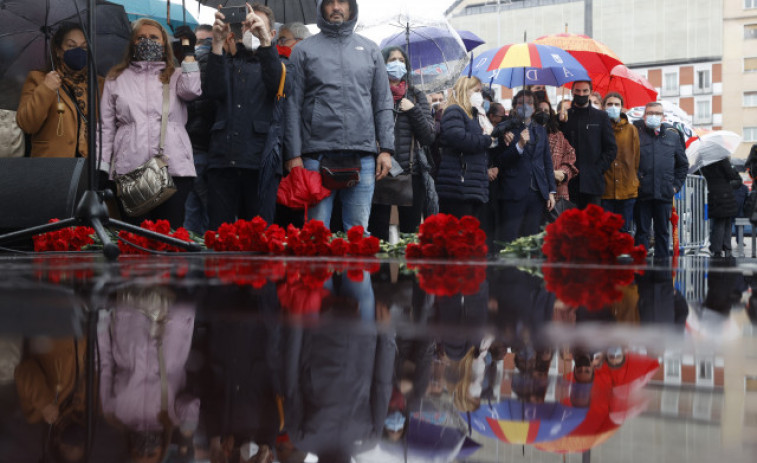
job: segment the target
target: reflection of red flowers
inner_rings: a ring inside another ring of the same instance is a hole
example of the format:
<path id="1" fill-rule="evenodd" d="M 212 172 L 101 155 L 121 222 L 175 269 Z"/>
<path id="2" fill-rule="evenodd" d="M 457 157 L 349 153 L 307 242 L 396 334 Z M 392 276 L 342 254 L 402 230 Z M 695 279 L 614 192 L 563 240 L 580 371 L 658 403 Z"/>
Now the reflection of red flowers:
<path id="1" fill-rule="evenodd" d="M 250 286 L 256 289 L 260 289 L 269 281 L 277 282 L 283 280 L 286 274 L 286 268 L 283 262 L 274 260 L 266 261 L 236 259 L 221 257 L 223 258 L 208 258 L 205 262 L 205 275 L 210 278 L 218 278 L 223 284 L 233 284 L 241 286 Z"/>
<path id="2" fill-rule="evenodd" d="M 290 224 L 285 230 L 277 225 L 269 225 L 259 216 L 250 221 L 240 220 L 232 224 L 223 224 L 215 231 L 207 231 L 204 237 L 207 248 L 218 251 L 256 252 L 266 254 L 305 256 L 373 256 L 380 251 L 380 241 L 374 237 L 365 237 L 363 227 L 357 225 L 348 231 L 348 240 L 334 238 L 330 230 L 320 221 L 310 220 L 300 229 Z"/>
<path id="3" fill-rule="evenodd" d="M 634 247 L 633 238 L 629 235 L 620 231 L 624 222 L 620 215 L 608 212 L 595 205 L 589 205 L 584 210 L 574 209 L 566 211 L 553 223 L 547 226 L 544 244 L 542 249 L 549 262 L 594 263 L 614 263 L 620 255 L 626 254 L 631 256 L 636 264 L 642 264 L 646 255 L 646 249 L 641 245 Z"/>
<path id="4" fill-rule="evenodd" d="M 83 282 L 95 275 L 91 267 L 95 257 L 85 255 L 60 257 L 34 257 L 35 276 L 41 281 L 48 281 L 57 284 L 69 282 L 79 281 Z"/>
<path id="5" fill-rule="evenodd" d="M 118 245 L 122 254 L 138 254 L 147 255 L 151 253 L 130 245 L 130 243 L 149 250 L 163 252 L 182 252 L 185 250 L 162 242 L 146 238 L 123 230 L 119 232 L 119 240 Z M 172 233 L 168 220 L 160 220 L 154 221 L 146 220 L 139 226 L 144 229 L 155 232 L 187 242 L 192 241 L 187 230 L 183 228 L 179 228 Z"/>
<path id="6" fill-rule="evenodd" d="M 419 229 L 419 243 L 412 243 L 407 246 L 406 257 L 411 258 L 420 258 L 424 257 L 433 258 L 451 257 L 460 259 L 480 257 L 485 257 L 487 252 L 486 239 L 486 234 L 480 227 L 480 222 L 475 217 L 465 216 L 460 219 L 448 214 L 437 214 L 427 218 Z"/>
<path id="7" fill-rule="evenodd" d="M 421 264 L 419 265 L 407 265 L 411 269 L 418 270 L 418 278 L 419 286 L 427 293 L 439 296 L 453 296 L 457 294 L 472 295 L 477 293 L 481 285 L 486 279 L 486 267 L 482 265 L 432 264 Z"/>
<path id="8" fill-rule="evenodd" d="M 93 228 L 80 226 L 78 227 L 69 227 L 39 235 L 33 236 L 34 250 L 37 252 L 44 252 L 55 251 L 59 252 L 68 251 L 81 251 L 84 246 L 95 244 L 92 236 L 95 232 Z M 54 223 L 59 222 L 59 219 L 51 219 L 48 223 Z"/>
<path id="9" fill-rule="evenodd" d="M 599 310 L 622 299 L 623 295 L 619 288 L 633 283 L 635 273 L 633 269 L 613 268 L 583 268 L 579 271 L 572 267 L 565 267 L 544 265 L 542 269 L 547 290 L 554 293 L 556 297 L 572 307 L 585 307 L 590 310 Z"/>

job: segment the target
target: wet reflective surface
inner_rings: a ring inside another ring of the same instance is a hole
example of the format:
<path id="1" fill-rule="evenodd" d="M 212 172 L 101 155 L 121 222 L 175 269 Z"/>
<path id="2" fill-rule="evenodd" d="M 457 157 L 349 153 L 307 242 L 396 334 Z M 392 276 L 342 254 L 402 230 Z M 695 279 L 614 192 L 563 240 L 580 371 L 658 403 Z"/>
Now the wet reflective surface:
<path id="1" fill-rule="evenodd" d="M 686 257 L 675 267 L 575 267 L 543 264 L 537 261 L 453 262 L 370 260 L 266 259 L 239 255 L 227 256 L 123 258 L 109 265 L 97 253 L 35 257 L 0 256 L 0 462 L 238 462 L 394 462 L 543 462 L 710 461 L 753 462 L 757 453 L 757 296 L 753 296 L 755 262 Z"/>

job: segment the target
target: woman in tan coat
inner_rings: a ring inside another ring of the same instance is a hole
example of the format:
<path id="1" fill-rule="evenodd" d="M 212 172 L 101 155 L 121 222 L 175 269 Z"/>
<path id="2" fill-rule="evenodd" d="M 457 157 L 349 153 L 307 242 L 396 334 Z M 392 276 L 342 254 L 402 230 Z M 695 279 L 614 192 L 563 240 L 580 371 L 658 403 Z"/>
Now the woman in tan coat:
<path id="1" fill-rule="evenodd" d="M 634 205 L 638 194 L 639 183 L 638 174 L 640 158 L 640 145 L 638 132 L 636 128 L 621 111 L 624 106 L 623 96 L 612 91 L 605 96 L 602 108 L 608 113 L 613 127 L 618 150 L 617 155 L 610 167 L 605 173 L 605 192 L 602 198 L 602 206 L 605 210 L 622 215 L 625 221 L 622 231 L 631 233 L 632 229 Z"/>
<path id="2" fill-rule="evenodd" d="M 51 41 L 51 52 L 53 63 L 53 70 L 46 73 L 42 71 L 31 71 L 23 87 L 16 118 L 19 126 L 23 131 L 31 136 L 31 157 L 86 157 L 88 153 L 86 120 L 88 116 L 87 97 L 87 45 L 82 28 L 77 24 L 65 23 L 56 32 Z M 98 79 L 101 91 L 103 83 L 102 79 Z"/>

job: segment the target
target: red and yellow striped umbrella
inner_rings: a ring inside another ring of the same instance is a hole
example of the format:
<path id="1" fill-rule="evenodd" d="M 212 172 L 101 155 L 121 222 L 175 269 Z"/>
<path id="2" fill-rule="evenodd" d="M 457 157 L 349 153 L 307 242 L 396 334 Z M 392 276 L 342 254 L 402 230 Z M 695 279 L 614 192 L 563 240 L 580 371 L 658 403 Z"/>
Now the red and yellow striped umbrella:
<path id="1" fill-rule="evenodd" d="M 562 33 L 544 36 L 535 40 L 534 43 L 538 44 L 554 46 L 567 51 L 581 63 L 591 75 L 604 73 L 609 75 L 612 69 L 619 64 L 623 64 L 619 57 L 606 45 L 585 35 L 577 34 Z"/>

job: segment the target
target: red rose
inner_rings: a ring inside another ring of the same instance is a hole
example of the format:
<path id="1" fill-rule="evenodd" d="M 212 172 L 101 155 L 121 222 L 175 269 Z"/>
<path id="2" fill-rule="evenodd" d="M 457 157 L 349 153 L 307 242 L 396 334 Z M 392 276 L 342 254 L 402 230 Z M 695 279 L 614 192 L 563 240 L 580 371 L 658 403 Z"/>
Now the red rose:
<path id="1" fill-rule="evenodd" d="M 335 238 L 330 244 L 330 250 L 332 255 L 337 256 L 345 256 L 348 251 L 348 243 L 344 239 L 340 238 Z"/>
<path id="2" fill-rule="evenodd" d="M 415 243 L 411 243 L 406 246 L 405 254 L 407 258 L 422 258 L 423 256 L 422 250 L 420 245 Z"/>
<path id="3" fill-rule="evenodd" d="M 371 236 L 365 238 L 360 241 L 359 246 L 359 252 L 361 256 L 372 256 L 376 254 L 380 251 L 380 240 L 375 237 Z"/>

